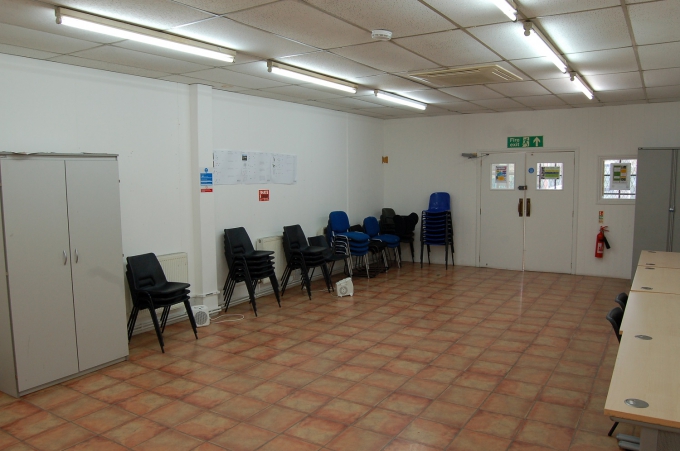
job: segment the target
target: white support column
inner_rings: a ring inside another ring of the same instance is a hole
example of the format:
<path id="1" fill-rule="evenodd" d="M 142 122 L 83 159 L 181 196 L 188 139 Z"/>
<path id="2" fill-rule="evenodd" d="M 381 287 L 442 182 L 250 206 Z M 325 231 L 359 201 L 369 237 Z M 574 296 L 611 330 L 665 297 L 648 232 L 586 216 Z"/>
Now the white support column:
<path id="1" fill-rule="evenodd" d="M 213 165 L 213 126 L 212 87 L 204 85 L 190 85 L 190 125 L 192 180 L 192 209 L 194 236 L 194 249 L 195 253 L 192 265 L 194 272 L 194 285 L 192 289 L 192 297 L 197 298 L 197 303 L 206 305 L 211 309 L 216 308 L 218 304 L 218 287 L 216 263 L 215 212 L 214 192 L 201 192 L 200 174 L 206 167 L 212 171 Z"/>

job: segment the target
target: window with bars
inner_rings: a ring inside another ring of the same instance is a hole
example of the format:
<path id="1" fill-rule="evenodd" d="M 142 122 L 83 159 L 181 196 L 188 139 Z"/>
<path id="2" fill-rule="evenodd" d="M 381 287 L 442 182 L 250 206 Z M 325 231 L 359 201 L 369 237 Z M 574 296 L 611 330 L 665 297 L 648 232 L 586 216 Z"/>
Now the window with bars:
<path id="1" fill-rule="evenodd" d="M 600 186 L 599 199 L 600 203 L 634 203 L 636 196 L 637 168 L 637 158 L 630 157 L 628 158 L 624 157 L 616 159 L 612 158 L 600 157 Z"/>

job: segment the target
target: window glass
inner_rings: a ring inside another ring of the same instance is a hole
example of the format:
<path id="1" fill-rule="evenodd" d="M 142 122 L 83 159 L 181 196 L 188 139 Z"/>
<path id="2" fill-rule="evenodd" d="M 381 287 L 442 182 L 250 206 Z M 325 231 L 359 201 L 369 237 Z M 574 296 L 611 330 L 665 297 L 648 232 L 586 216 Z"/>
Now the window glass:
<path id="1" fill-rule="evenodd" d="M 637 170 L 637 159 L 603 159 L 601 182 L 601 199 L 625 199 L 634 200 L 636 192 Z"/>
<path id="2" fill-rule="evenodd" d="M 536 181 L 538 190 L 563 190 L 563 163 L 538 163 L 536 168 L 537 174 Z"/>

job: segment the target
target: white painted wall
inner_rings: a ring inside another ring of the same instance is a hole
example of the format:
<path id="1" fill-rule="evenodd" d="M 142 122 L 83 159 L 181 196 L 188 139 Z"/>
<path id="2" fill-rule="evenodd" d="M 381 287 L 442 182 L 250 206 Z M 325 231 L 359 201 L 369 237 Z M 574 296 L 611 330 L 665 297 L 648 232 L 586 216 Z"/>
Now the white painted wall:
<path id="1" fill-rule="evenodd" d="M 680 128 L 677 123 L 680 112 L 680 102 L 596 108 L 450 116 L 385 121 L 384 153 L 389 156 L 389 164 L 385 166 L 385 204 L 401 214 L 427 209 L 429 195 L 435 191 L 448 191 L 452 197 L 457 264 L 474 266 L 476 262 L 477 178 L 477 160 L 467 160 L 459 155 L 464 152 L 505 151 L 507 136 L 544 135 L 546 149 L 575 149 L 577 153 L 578 177 L 578 205 L 576 273 L 581 274 L 628 278 L 630 274 L 634 220 L 634 205 L 597 205 L 598 156 L 635 155 L 638 147 L 675 146 L 680 145 Z M 608 238 L 612 246 L 603 259 L 594 259 L 595 236 L 599 229 L 598 210 L 605 211 L 605 224 L 609 226 Z M 439 246 L 432 249 L 436 261 L 443 262 L 443 252 Z"/>

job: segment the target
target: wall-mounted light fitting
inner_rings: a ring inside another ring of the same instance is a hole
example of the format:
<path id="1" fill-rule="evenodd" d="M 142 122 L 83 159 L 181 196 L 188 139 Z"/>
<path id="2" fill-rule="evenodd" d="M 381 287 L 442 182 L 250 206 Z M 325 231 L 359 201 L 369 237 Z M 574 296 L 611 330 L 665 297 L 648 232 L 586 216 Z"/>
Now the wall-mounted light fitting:
<path id="1" fill-rule="evenodd" d="M 578 89 L 589 99 L 592 100 L 594 96 L 593 92 L 583 80 L 576 72 L 570 72 L 570 80 L 577 85 Z"/>
<path id="2" fill-rule="evenodd" d="M 517 16 L 518 12 L 516 6 L 512 0 L 490 0 L 493 4 L 501 10 L 510 20 L 515 21 L 517 20 Z"/>
<path id="3" fill-rule="evenodd" d="M 115 37 L 126 40 L 130 40 L 177 51 L 227 62 L 233 62 L 236 54 L 233 50 L 173 35 L 168 34 L 113 20 L 63 8 L 57 6 L 55 10 L 56 22 L 59 24 Z"/>
<path id="4" fill-rule="evenodd" d="M 382 91 L 378 90 L 374 90 L 374 93 L 377 98 L 407 106 L 421 110 L 426 110 L 427 104 L 411 99 L 400 96 Z"/>
<path id="5" fill-rule="evenodd" d="M 351 93 L 356 93 L 357 89 L 357 85 L 339 79 L 310 71 L 293 66 L 288 65 L 269 60 L 267 63 L 268 71 L 272 73 L 284 76 L 306 82 L 312 83 L 331 88 Z"/>
<path id="6" fill-rule="evenodd" d="M 549 41 L 535 26 L 532 22 L 528 21 L 524 23 L 524 35 L 530 38 L 532 44 L 540 53 L 549 58 L 554 65 L 563 73 L 566 73 L 568 68 L 565 60 L 561 57 L 559 53 L 552 45 Z"/>

